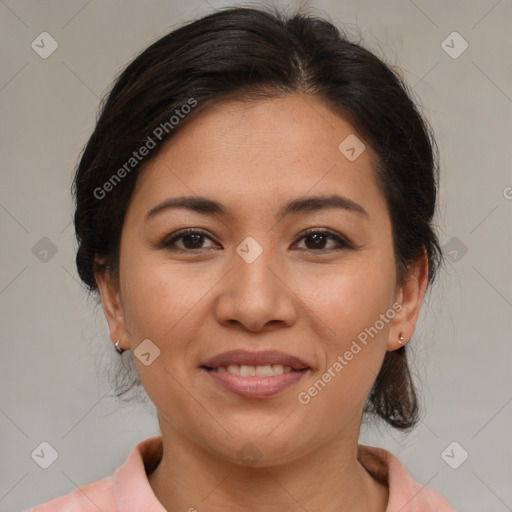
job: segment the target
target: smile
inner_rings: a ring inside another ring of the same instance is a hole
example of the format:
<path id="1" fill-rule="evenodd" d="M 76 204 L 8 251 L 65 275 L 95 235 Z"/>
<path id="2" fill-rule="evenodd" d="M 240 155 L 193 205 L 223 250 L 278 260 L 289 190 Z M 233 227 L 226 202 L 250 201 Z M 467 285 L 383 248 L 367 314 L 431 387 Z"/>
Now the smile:
<path id="1" fill-rule="evenodd" d="M 245 398 L 252 399 L 259 399 L 271 397 L 293 386 L 311 370 L 310 364 L 293 354 L 275 350 L 257 351 L 257 352 L 240 349 L 218 354 L 203 362 L 200 367 L 210 380 L 219 390 Z"/>
<path id="2" fill-rule="evenodd" d="M 285 373 L 289 373 L 292 371 L 292 367 L 278 364 L 253 366 L 251 365 L 238 365 L 232 364 L 227 366 L 220 366 L 212 369 L 218 372 L 227 372 L 233 375 L 238 375 L 244 377 L 269 377 Z"/>

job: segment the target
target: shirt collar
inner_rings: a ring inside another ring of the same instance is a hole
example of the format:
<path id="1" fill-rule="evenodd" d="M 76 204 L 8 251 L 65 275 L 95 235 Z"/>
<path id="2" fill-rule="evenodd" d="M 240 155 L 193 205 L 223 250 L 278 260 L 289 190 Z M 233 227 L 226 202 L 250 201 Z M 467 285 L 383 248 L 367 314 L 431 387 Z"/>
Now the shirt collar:
<path id="1" fill-rule="evenodd" d="M 150 472 L 155 467 L 163 452 L 162 436 L 156 436 L 147 439 L 141 442 L 134 447 L 124 464 L 117 469 L 113 475 L 113 491 L 114 497 L 118 510 L 123 511 L 129 510 L 133 512 L 166 512 L 166 510 L 156 497 L 147 477 L 146 471 Z"/>
<path id="2" fill-rule="evenodd" d="M 454 512 L 448 504 L 438 493 L 416 482 L 409 474 L 396 457 L 386 450 L 364 445 L 358 445 L 357 457 L 359 461 L 371 475 L 375 479 L 389 488 L 389 501 L 386 511 L 393 512 L 399 510 L 403 512 Z M 121 511 L 129 510 L 133 512 L 167 512 L 163 506 L 156 497 L 151 487 L 147 476 L 157 465 L 163 454 L 163 444 L 161 436 L 155 436 L 140 442 L 134 447 L 124 464 L 113 473 L 113 492 L 117 508 Z"/>

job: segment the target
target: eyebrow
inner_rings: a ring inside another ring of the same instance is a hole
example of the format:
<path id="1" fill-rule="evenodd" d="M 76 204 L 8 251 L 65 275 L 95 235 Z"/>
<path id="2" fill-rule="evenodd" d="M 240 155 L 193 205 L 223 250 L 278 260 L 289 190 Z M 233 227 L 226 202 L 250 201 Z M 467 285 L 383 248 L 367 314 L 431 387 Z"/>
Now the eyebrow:
<path id="1" fill-rule="evenodd" d="M 317 195 L 293 200 L 285 204 L 277 214 L 277 219 L 282 219 L 288 215 L 306 213 L 335 208 L 344 210 L 358 215 L 367 219 L 369 216 L 366 210 L 359 204 L 348 198 L 335 194 L 330 195 Z M 200 196 L 179 196 L 181 197 L 170 198 L 165 200 L 149 210 L 145 216 L 146 221 L 164 211 L 172 209 L 185 209 L 206 215 L 225 216 L 231 216 L 233 212 L 229 208 L 214 200 Z"/>

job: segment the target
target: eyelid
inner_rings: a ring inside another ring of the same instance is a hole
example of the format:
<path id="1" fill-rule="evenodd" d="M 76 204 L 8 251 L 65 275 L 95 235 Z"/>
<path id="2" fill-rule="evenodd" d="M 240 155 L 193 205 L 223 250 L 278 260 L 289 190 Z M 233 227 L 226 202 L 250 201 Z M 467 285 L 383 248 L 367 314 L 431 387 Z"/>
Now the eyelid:
<path id="1" fill-rule="evenodd" d="M 174 232 L 168 236 L 164 237 L 162 241 L 156 244 L 157 248 L 165 249 L 169 249 L 172 244 L 178 239 L 186 235 L 191 234 L 200 234 L 216 243 L 214 239 L 207 232 L 200 228 L 184 228 L 175 232 Z M 182 251 L 193 252 L 195 251 L 183 249 Z"/>
<path id="2" fill-rule="evenodd" d="M 293 244 L 293 246 L 309 235 L 314 234 L 319 234 L 327 236 L 336 241 L 338 247 L 327 249 L 305 249 L 303 250 L 316 253 L 329 252 L 345 249 L 355 249 L 354 245 L 344 236 L 327 228 L 313 227 L 305 230 L 297 235 L 297 239 Z M 200 228 L 185 228 L 179 230 L 166 237 L 155 246 L 162 249 L 169 249 L 175 241 L 188 234 L 200 234 L 209 239 L 217 243 L 207 232 Z M 200 249 L 195 250 L 189 249 L 177 249 L 175 250 L 186 252 L 198 252 L 205 249 Z"/>
<path id="3" fill-rule="evenodd" d="M 299 234 L 297 242 L 294 242 L 294 244 L 301 240 L 305 237 L 311 234 L 318 234 L 327 235 L 336 241 L 339 245 L 339 247 L 332 249 L 315 250 L 311 249 L 310 252 L 329 252 L 339 250 L 346 248 L 353 249 L 354 245 L 349 241 L 347 237 L 328 228 L 317 227 L 313 227 L 307 229 Z"/>

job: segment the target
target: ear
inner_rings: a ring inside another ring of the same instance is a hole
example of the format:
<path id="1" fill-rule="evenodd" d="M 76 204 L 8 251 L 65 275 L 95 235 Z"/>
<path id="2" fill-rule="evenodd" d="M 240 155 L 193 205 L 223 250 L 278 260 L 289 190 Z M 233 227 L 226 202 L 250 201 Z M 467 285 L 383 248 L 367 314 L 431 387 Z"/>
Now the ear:
<path id="1" fill-rule="evenodd" d="M 395 298 L 396 302 L 402 306 L 397 312 L 393 319 L 387 344 L 387 351 L 395 351 L 409 342 L 413 335 L 428 282 L 428 257 L 425 250 L 422 256 L 419 260 L 408 267 L 408 274 L 406 278 L 405 283 L 397 287 L 397 292 Z M 403 340 L 400 340 L 400 336 L 403 336 Z"/>
<path id="2" fill-rule="evenodd" d="M 127 350 L 129 347 L 126 330 L 124 314 L 124 309 L 122 304 L 119 284 L 107 270 L 99 273 L 95 274 L 96 281 L 101 298 L 104 312 L 110 331 L 110 339 L 115 343 L 119 340 L 119 347 Z"/>

